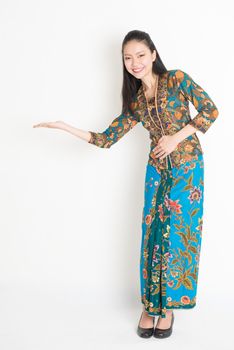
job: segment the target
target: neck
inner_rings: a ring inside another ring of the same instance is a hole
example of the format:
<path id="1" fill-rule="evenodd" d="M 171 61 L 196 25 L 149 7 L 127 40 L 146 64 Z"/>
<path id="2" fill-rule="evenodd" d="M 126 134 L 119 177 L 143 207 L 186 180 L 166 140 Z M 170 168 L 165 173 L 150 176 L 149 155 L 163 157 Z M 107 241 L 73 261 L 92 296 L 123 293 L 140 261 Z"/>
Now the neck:
<path id="1" fill-rule="evenodd" d="M 145 91 L 151 90 L 154 89 L 156 82 L 157 74 L 153 73 L 150 74 L 141 79 L 142 81 L 142 85 Z"/>

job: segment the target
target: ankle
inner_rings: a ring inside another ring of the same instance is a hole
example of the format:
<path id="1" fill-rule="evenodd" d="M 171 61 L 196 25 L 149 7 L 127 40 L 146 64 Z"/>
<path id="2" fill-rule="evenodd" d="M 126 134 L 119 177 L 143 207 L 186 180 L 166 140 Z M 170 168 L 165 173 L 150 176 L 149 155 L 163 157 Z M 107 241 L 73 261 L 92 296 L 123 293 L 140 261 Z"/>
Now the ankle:
<path id="1" fill-rule="evenodd" d="M 162 320 L 166 318 L 168 318 L 168 316 L 171 316 L 172 317 L 173 310 L 167 310 L 166 313 L 166 317 L 164 318 L 163 319 L 160 315 L 159 317 L 160 321 L 162 318 Z"/>
<path id="2" fill-rule="evenodd" d="M 148 318 L 153 318 L 153 317 L 149 315 L 147 311 L 143 310 L 143 315 Z"/>

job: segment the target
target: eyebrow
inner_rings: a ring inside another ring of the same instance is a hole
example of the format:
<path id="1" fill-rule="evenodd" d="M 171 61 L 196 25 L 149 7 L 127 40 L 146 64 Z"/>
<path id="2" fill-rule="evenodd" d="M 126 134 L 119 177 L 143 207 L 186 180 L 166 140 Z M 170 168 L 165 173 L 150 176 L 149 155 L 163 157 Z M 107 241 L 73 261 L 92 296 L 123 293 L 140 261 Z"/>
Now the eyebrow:
<path id="1" fill-rule="evenodd" d="M 144 50 L 142 50 L 135 53 L 138 54 L 142 52 L 144 52 Z M 132 55 L 126 53 L 126 54 L 123 55 L 127 56 L 127 55 L 131 56 Z"/>

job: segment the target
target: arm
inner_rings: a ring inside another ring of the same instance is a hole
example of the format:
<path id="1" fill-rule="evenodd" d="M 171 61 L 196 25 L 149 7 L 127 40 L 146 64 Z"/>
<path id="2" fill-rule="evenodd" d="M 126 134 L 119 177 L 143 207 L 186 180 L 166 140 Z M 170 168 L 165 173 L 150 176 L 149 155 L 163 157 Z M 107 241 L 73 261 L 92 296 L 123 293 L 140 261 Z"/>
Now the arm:
<path id="1" fill-rule="evenodd" d="M 66 131 L 73 135 L 82 139 L 99 147 L 104 148 L 109 148 L 135 126 L 140 120 L 140 118 L 137 111 L 136 104 L 135 100 L 131 103 L 131 107 L 134 113 L 129 112 L 125 114 L 121 114 L 116 118 L 112 122 L 106 130 L 101 133 L 97 133 L 92 131 L 87 131 L 80 129 L 74 127 L 61 121 L 49 122 L 44 122 L 37 124 L 33 125 L 34 128 L 39 127 L 44 127 L 58 129 Z"/>
<path id="2" fill-rule="evenodd" d="M 134 117 L 121 114 L 119 117 L 115 118 L 109 127 L 102 133 L 96 133 L 92 131 L 86 131 L 72 126 L 62 121 L 48 122 L 44 122 L 37 124 L 33 125 L 34 128 L 39 127 L 44 127 L 62 130 L 67 132 L 88 142 L 96 145 L 103 148 L 109 148 L 113 144 L 119 140 L 125 134 L 136 125 L 138 121 Z"/>
<path id="3" fill-rule="evenodd" d="M 197 128 L 192 125 L 189 123 L 180 130 L 173 135 L 172 136 L 176 139 L 177 143 L 181 142 L 182 141 L 186 138 L 191 135 L 197 131 Z"/>
<path id="4" fill-rule="evenodd" d="M 202 131 L 200 132 L 205 133 L 216 119 L 218 116 L 219 112 L 216 106 L 210 97 L 204 89 L 200 86 L 186 73 L 181 70 L 176 70 L 175 75 L 177 84 L 182 94 L 184 95 L 185 99 L 189 100 L 194 106 L 197 109 L 198 113 L 194 118 L 189 121 L 189 125 L 193 126 L 197 130 Z M 186 126 L 188 130 L 184 131 L 179 131 L 180 135 L 178 136 L 186 135 L 186 137 L 193 133 L 193 129 Z"/>
<path id="5" fill-rule="evenodd" d="M 163 136 L 159 139 L 158 144 L 153 151 L 155 153 L 156 157 L 160 157 L 161 160 L 168 154 L 173 151 L 178 144 L 179 143 L 192 134 L 199 130 L 204 134 L 216 119 L 219 113 L 214 103 L 206 92 L 186 73 L 180 70 L 175 70 L 175 75 L 174 73 L 173 78 L 179 90 L 183 95 L 185 99 L 190 101 L 198 111 L 198 114 L 192 119 L 180 130 L 173 135 L 167 135 Z"/>
<path id="6" fill-rule="evenodd" d="M 188 124 L 185 126 L 180 130 L 174 134 L 172 135 L 165 135 L 160 138 L 158 142 L 158 144 L 153 150 L 154 154 L 161 159 L 163 159 L 166 155 L 170 153 L 177 147 L 178 143 L 179 143 L 192 134 L 197 131 L 197 128 L 196 128 L 190 124 Z"/>
<path id="7" fill-rule="evenodd" d="M 131 114 L 132 113 L 128 113 L 126 114 L 121 114 L 113 120 L 109 126 L 108 125 L 107 129 L 102 132 L 97 132 L 89 131 L 91 135 L 90 139 L 88 142 L 97 146 L 101 148 L 109 148 L 115 143 L 118 141 L 129 131 L 140 121 L 137 115 L 137 113 Z"/>
<path id="8" fill-rule="evenodd" d="M 73 135 L 82 139 L 88 142 L 89 142 L 90 138 L 90 132 L 88 131 L 76 128 L 68 124 L 64 123 L 63 122 L 63 126 L 59 129 L 61 129 L 68 132 Z"/>

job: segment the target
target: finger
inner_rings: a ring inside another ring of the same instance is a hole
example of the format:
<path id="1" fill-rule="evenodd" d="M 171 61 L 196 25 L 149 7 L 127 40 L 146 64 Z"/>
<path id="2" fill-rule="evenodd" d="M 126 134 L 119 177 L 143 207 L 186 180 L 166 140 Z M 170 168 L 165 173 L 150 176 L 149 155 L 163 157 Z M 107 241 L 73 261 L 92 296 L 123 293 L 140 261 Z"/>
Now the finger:
<path id="1" fill-rule="evenodd" d="M 163 159 L 168 155 L 166 154 L 162 156 L 161 155 L 160 159 Z"/>
<path id="2" fill-rule="evenodd" d="M 157 155 L 163 150 L 156 149 L 158 150 L 153 150 L 154 154 Z"/>
<path id="3" fill-rule="evenodd" d="M 39 124 L 34 125 L 34 127 L 39 127 L 43 125 L 43 123 L 39 123 Z"/>
<path id="4" fill-rule="evenodd" d="M 159 152 L 155 155 L 158 157 L 159 157 L 165 154 L 165 151 L 163 150 Z"/>
<path id="5" fill-rule="evenodd" d="M 166 151 L 162 149 L 155 151 L 155 154 L 158 155 L 162 154 Z"/>
<path id="6" fill-rule="evenodd" d="M 157 145 L 154 149 L 157 151 L 162 150 L 163 149 L 161 145 Z"/>
<path id="7" fill-rule="evenodd" d="M 165 153 L 160 159 L 164 158 L 172 152 L 166 152 L 165 150 Z"/>
<path id="8" fill-rule="evenodd" d="M 49 124 L 47 123 L 40 123 L 35 126 L 37 127 L 49 127 Z"/>

